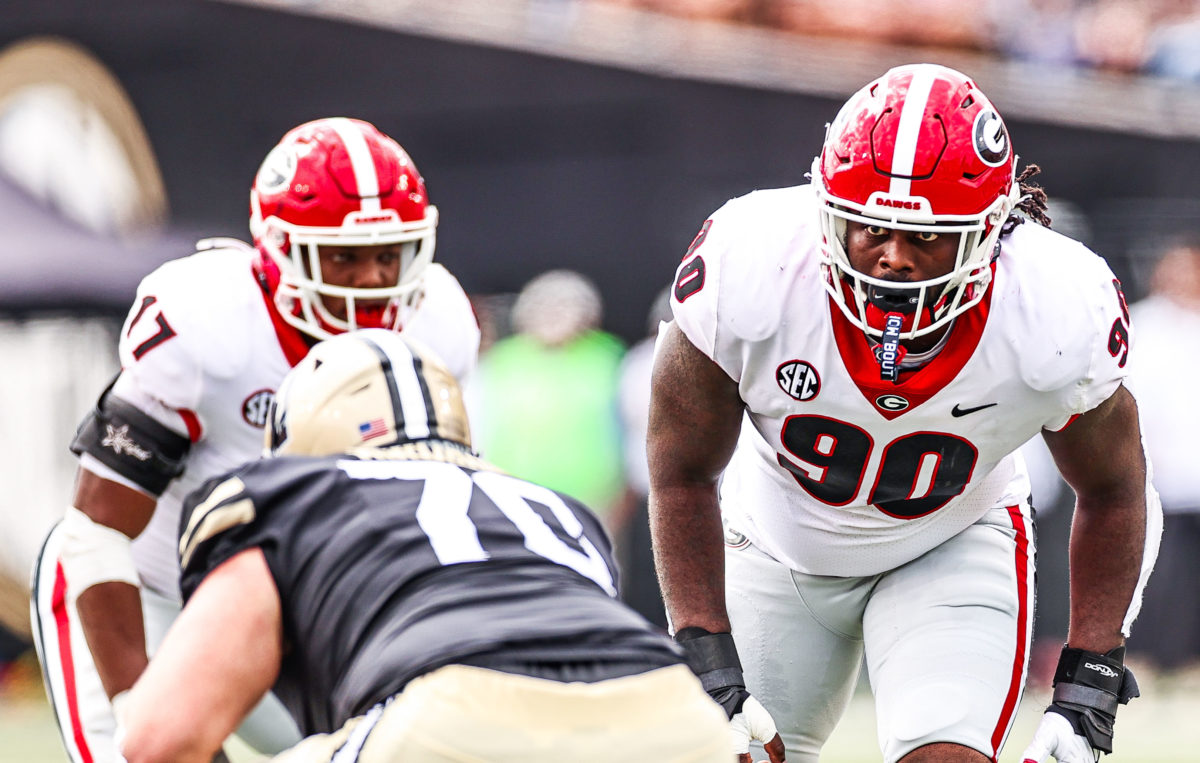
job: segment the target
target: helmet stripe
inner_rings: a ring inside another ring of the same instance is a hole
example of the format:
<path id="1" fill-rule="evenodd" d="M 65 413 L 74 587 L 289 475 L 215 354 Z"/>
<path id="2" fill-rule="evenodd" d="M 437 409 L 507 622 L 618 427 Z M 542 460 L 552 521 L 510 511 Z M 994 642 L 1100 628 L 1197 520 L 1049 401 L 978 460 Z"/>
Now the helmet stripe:
<path id="1" fill-rule="evenodd" d="M 430 423 L 426 406 L 426 392 L 423 392 L 423 380 L 418 362 L 405 345 L 405 351 L 408 355 L 404 372 L 394 374 L 404 412 L 404 429 L 406 440 L 418 440 L 430 437 Z"/>
<path id="2" fill-rule="evenodd" d="M 387 381 L 396 423 L 396 429 L 402 440 L 409 441 L 430 438 L 430 413 L 432 406 L 427 387 L 424 381 L 419 358 L 412 353 L 404 341 L 387 342 L 386 350 L 370 338 L 359 336 L 379 356 L 383 372 Z"/>
<path id="3" fill-rule="evenodd" d="M 350 120 L 345 118 L 331 118 L 329 123 L 337 133 L 346 149 L 349 156 L 356 184 L 356 189 L 361 201 L 361 210 L 366 211 L 376 211 L 380 209 L 379 192 L 379 181 L 371 151 L 360 128 Z"/>
<path id="4" fill-rule="evenodd" d="M 358 337 L 370 348 L 374 351 L 379 360 L 381 369 L 387 386 L 396 429 L 399 434 L 404 431 L 406 418 L 396 381 L 396 374 L 394 373 L 392 360 L 387 352 L 375 342 L 364 336 Z"/>
<path id="5" fill-rule="evenodd" d="M 414 352 L 414 366 L 417 371 L 416 377 L 420 390 L 425 411 L 425 419 L 431 432 L 431 436 L 443 436 L 441 424 L 438 420 L 436 411 L 424 369 L 424 361 L 420 354 Z"/>
<path id="6" fill-rule="evenodd" d="M 933 67 L 915 67 L 908 89 L 899 121 L 891 165 L 892 177 L 890 181 L 889 195 L 902 197 L 911 195 L 911 179 L 924 115 L 935 79 L 935 71 Z"/>

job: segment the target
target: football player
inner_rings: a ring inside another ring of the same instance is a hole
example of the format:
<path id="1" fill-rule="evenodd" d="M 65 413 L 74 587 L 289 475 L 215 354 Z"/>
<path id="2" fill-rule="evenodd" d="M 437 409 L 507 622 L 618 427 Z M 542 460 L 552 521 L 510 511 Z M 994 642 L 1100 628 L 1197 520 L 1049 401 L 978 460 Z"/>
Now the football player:
<path id="1" fill-rule="evenodd" d="M 33 612 L 36 644 L 69 757 L 74 763 L 112 761 L 113 712 L 179 611 L 178 523 L 182 498 L 210 477 L 260 455 L 267 414 L 279 382 L 319 339 L 365 327 L 386 328 L 422 337 L 461 376 L 474 368 L 480 333 L 466 295 L 452 274 L 432 261 L 438 217 L 419 172 L 403 148 L 369 123 L 343 117 L 308 122 L 288 132 L 260 166 L 250 194 L 252 246 L 228 239 L 202 241 L 195 255 L 166 263 L 143 280 L 118 342 L 122 370 L 83 422 L 71 447 L 80 459 L 74 503 L 47 539 L 36 567 Z M 270 718 L 250 721 L 242 738 L 264 753 L 286 748 L 299 736 L 278 704 Z"/>
<path id="2" fill-rule="evenodd" d="M 672 297 L 674 320 L 659 337 L 650 420 L 651 520 L 659 574 L 676 638 L 701 666 L 706 687 L 731 716 L 744 762 L 750 738 L 768 742 L 770 761 L 814 762 L 849 700 L 865 655 L 884 761 L 996 761 L 1023 693 L 1031 637 L 1035 550 L 1029 482 L 1016 448 L 1040 433 L 1078 499 L 1071 541 L 1071 625 L 1055 676 L 1054 696 L 1027 757 L 1077 763 L 1112 750 L 1114 713 L 1138 691 L 1123 663 L 1123 647 L 1157 551 L 1162 512 L 1147 475 L 1135 400 L 1123 385 L 1131 326 L 1119 283 L 1099 256 L 1047 227 L 1044 192 L 1015 176 L 1016 159 L 1004 121 L 972 79 L 945 67 L 925 64 L 894 68 L 853 95 L 830 125 L 808 185 L 756 192 L 730 201 L 705 222 L 679 267 Z"/>
<path id="3" fill-rule="evenodd" d="M 272 685 L 308 738 L 279 758 L 288 761 L 484 761 L 729 761 L 727 724 L 671 640 L 616 599 L 616 568 L 610 544 L 597 517 L 567 495 L 501 473 L 473 454 L 459 386 L 427 350 L 395 333 L 368 330 L 322 342 L 283 380 L 269 425 L 267 449 L 273 455 L 212 480 L 186 502 L 179 539 L 185 609 L 120 711 L 122 751 L 129 763 L 204 761 Z"/>

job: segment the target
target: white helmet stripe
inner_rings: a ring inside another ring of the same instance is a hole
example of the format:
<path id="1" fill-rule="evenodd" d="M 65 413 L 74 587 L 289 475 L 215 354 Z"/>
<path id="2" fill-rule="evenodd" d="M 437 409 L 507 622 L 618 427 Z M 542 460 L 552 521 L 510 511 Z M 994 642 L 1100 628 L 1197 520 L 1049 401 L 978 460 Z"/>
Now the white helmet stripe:
<path id="1" fill-rule="evenodd" d="M 909 177 L 913 171 L 923 117 L 936 76 L 934 67 L 916 67 L 905 98 L 899 122 L 891 166 L 893 176 L 890 181 L 889 195 L 901 197 L 909 196 L 911 192 L 911 181 Z"/>
<path id="2" fill-rule="evenodd" d="M 426 401 L 428 396 L 422 386 L 420 376 L 419 361 L 404 341 L 390 341 L 384 346 L 366 337 L 360 337 L 375 350 L 384 366 L 392 396 L 397 429 L 402 431 L 402 439 L 415 440 L 427 439 L 431 434 L 429 408 Z"/>
<path id="3" fill-rule="evenodd" d="M 338 134 L 347 150 L 355 178 L 358 195 L 362 198 L 361 207 L 363 211 L 376 211 L 380 209 L 379 192 L 379 181 L 370 149 L 360 129 L 347 118 L 333 118 L 328 121 Z"/>

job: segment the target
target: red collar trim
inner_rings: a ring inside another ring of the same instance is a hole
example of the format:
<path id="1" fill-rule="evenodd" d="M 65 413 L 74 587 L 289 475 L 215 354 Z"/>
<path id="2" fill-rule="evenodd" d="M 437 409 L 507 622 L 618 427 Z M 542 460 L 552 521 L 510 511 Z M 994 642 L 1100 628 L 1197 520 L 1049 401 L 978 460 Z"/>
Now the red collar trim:
<path id="1" fill-rule="evenodd" d="M 255 271 L 255 281 L 259 284 L 261 293 L 282 351 L 290 366 L 296 366 L 307 354 L 311 346 L 303 333 L 282 319 L 272 297 L 262 283 L 259 277 L 259 273 Z"/>
<path id="2" fill-rule="evenodd" d="M 847 320 L 831 297 L 827 298 L 836 343 L 845 367 L 862 394 L 885 419 L 892 420 L 914 409 L 935 395 L 955 378 L 972 356 L 980 340 L 990 312 L 992 289 L 990 284 L 981 302 L 955 319 L 945 346 L 931 361 L 919 369 L 902 372 L 899 383 L 893 384 L 880 379 L 879 365 L 866 335 Z M 882 398 L 895 406 L 897 397 L 906 402 L 899 410 L 879 404 Z M 991 271 L 995 281 L 995 262 Z"/>

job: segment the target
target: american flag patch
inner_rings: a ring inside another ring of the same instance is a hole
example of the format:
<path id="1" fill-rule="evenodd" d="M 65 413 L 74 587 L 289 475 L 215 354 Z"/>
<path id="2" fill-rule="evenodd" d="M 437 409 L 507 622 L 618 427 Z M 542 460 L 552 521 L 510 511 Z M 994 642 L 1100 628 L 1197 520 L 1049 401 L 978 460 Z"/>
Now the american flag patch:
<path id="1" fill-rule="evenodd" d="M 364 440 L 370 439 L 387 434 L 387 428 L 383 418 L 377 418 L 364 423 L 360 424 L 358 428 L 360 434 Z"/>

